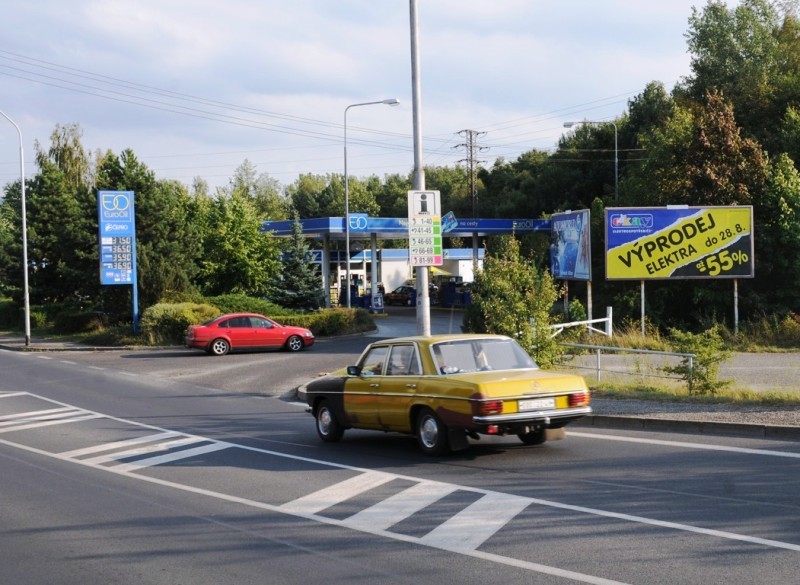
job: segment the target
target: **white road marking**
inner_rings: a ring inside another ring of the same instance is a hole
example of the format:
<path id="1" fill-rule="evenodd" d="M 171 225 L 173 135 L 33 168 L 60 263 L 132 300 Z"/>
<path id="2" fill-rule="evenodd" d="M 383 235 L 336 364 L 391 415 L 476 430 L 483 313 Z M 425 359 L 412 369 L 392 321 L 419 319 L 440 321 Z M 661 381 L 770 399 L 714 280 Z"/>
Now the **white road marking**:
<path id="1" fill-rule="evenodd" d="M 800 459 L 800 453 L 725 446 L 721 445 L 652 439 L 647 438 L 627 437 L 580 432 L 569 431 L 569 436 L 623 442 L 658 445 L 702 450 L 717 451 L 765 456 Z"/>
<path id="2" fill-rule="evenodd" d="M 397 478 L 395 474 L 365 470 L 363 473 L 318 491 L 296 499 L 282 505 L 281 509 L 293 514 L 306 515 L 315 514 L 332 506 Z"/>
<path id="3" fill-rule="evenodd" d="M 62 424 L 87 421 L 93 419 L 102 418 L 102 415 L 96 414 L 86 414 L 73 418 L 68 418 L 23 424 L 16 426 L 4 428 L 0 428 L 0 433 L 13 432 Z"/>
<path id="4" fill-rule="evenodd" d="M 206 441 L 207 440 L 199 437 L 186 437 L 172 441 L 166 441 L 133 449 L 124 450 L 91 458 L 84 459 L 83 462 L 92 465 L 102 465 L 109 462 L 152 453 L 167 451 L 173 448 Z"/>
<path id="5" fill-rule="evenodd" d="M 159 465 L 193 457 L 225 449 L 233 445 L 220 442 L 215 442 L 208 445 L 197 447 L 176 452 L 118 465 L 112 468 L 122 473 L 126 473 L 138 470 L 147 467 Z"/>
<path id="6" fill-rule="evenodd" d="M 25 392 L 2 392 L 4 393 L 0 393 L 0 398 L 16 397 L 25 395 L 29 394 Z"/>
<path id="7" fill-rule="evenodd" d="M 534 501 L 529 498 L 500 493 L 487 493 L 483 497 L 435 528 L 421 539 L 421 543 L 437 548 L 459 552 L 471 551 L 476 549 Z"/>
<path id="8" fill-rule="evenodd" d="M 414 485 L 400 492 L 389 497 L 378 503 L 347 518 L 345 522 L 349 527 L 359 530 L 372 528 L 385 530 L 457 490 L 456 485 L 425 481 Z"/>
<path id="9" fill-rule="evenodd" d="M 61 407 L 58 408 L 12 414 L 0 416 L 0 421 L 6 421 L 18 419 L 32 419 L 36 417 L 53 413 L 66 412 L 76 412 L 76 409 L 71 407 Z"/>
<path id="10" fill-rule="evenodd" d="M 174 437 L 179 436 L 179 433 L 173 432 L 167 432 L 163 433 L 159 433 L 116 442 L 101 444 L 75 450 L 59 453 L 60 456 L 70 458 L 77 458 L 86 455 L 123 448 L 130 446 L 151 442 L 155 442 Z"/>

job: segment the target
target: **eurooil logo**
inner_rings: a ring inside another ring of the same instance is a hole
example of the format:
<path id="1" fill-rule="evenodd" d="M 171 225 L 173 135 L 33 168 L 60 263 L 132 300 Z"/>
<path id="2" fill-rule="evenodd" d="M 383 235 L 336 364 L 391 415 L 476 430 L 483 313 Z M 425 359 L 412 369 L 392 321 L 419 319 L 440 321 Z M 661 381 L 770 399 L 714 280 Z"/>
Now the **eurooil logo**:
<path id="1" fill-rule="evenodd" d="M 107 192 L 102 193 L 101 202 L 104 220 L 130 220 L 130 215 L 131 201 L 128 193 L 120 192 Z"/>
<path id="2" fill-rule="evenodd" d="M 640 228 L 653 228 L 653 214 L 611 214 L 610 219 L 611 226 L 614 228 L 629 228 L 633 229 Z"/>

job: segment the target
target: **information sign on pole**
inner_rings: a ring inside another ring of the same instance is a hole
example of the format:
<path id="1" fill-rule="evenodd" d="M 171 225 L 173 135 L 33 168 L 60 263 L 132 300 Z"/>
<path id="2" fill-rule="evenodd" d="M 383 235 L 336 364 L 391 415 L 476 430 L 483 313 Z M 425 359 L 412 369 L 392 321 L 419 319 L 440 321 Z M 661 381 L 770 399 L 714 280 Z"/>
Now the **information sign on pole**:
<path id="1" fill-rule="evenodd" d="M 408 202 L 409 248 L 409 261 L 411 266 L 441 266 L 443 262 L 440 195 L 440 191 L 409 191 Z"/>

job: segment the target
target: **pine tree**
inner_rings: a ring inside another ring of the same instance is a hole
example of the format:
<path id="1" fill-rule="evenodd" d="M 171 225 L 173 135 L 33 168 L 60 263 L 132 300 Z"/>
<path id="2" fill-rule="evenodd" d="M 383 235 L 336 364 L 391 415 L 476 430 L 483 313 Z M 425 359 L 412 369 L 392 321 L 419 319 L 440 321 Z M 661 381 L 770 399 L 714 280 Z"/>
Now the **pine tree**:
<path id="1" fill-rule="evenodd" d="M 270 300 L 284 307 L 305 310 L 311 310 L 319 308 L 324 300 L 320 277 L 316 265 L 312 263 L 312 252 L 302 233 L 302 226 L 296 214 L 293 223 L 292 235 L 285 245 L 283 251 L 283 263 L 280 276 L 273 282 L 272 289 L 269 296 Z"/>

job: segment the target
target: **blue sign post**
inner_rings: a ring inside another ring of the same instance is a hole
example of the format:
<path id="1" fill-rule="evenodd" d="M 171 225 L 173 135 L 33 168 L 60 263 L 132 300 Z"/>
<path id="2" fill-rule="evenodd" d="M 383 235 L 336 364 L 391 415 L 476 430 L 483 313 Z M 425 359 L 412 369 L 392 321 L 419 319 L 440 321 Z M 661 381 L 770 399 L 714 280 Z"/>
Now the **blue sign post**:
<path id="1" fill-rule="evenodd" d="M 136 245 L 134 199 L 134 191 L 98 191 L 98 207 L 100 250 L 100 279 L 102 285 L 132 285 L 132 314 L 134 334 L 138 334 L 138 292 L 136 262 Z"/>

